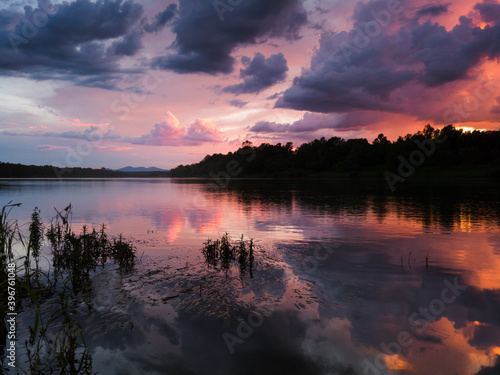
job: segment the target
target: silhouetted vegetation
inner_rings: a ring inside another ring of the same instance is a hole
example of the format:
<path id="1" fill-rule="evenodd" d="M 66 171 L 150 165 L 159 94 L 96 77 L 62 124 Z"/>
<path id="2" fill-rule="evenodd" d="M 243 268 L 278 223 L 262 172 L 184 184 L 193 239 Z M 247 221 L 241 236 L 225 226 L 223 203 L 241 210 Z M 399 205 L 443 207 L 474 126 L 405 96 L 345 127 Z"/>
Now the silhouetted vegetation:
<path id="1" fill-rule="evenodd" d="M 321 138 L 294 148 L 292 143 L 271 145 L 266 143 L 256 147 L 246 141 L 238 151 L 226 155 L 218 154 L 207 156 L 200 162 L 192 165 L 181 165 L 170 171 L 172 177 L 211 177 L 225 184 L 230 177 L 261 177 L 352 176 L 381 177 L 386 170 L 396 173 L 401 162 L 399 157 L 408 159 L 415 150 L 424 152 L 418 145 L 433 140 L 436 148 L 430 152 L 425 151 L 425 157 L 418 169 L 420 174 L 431 174 L 436 171 L 447 171 L 456 175 L 500 178 L 500 131 L 481 131 L 465 132 L 450 125 L 438 130 L 428 125 L 421 131 L 398 138 L 395 142 L 389 141 L 382 133 L 371 143 L 365 139 Z"/>
<path id="2" fill-rule="evenodd" d="M 168 171 L 140 172 L 129 172 L 115 171 L 104 168 L 99 169 L 85 168 L 61 168 L 50 166 L 40 166 L 6 163 L 0 162 L 0 178 L 145 178 L 166 177 L 170 176 Z"/>
<path id="3" fill-rule="evenodd" d="M 252 273 L 253 269 L 254 253 L 254 249 L 253 238 L 245 242 L 243 234 L 238 242 L 233 245 L 227 232 L 219 239 L 214 240 L 208 239 L 202 250 L 205 257 L 206 263 L 216 269 L 220 265 L 221 269 L 225 271 L 227 275 L 232 263 L 238 261 L 241 276 L 245 274 L 248 267 L 250 277 L 253 277 Z"/>
<path id="4" fill-rule="evenodd" d="M 113 241 L 109 249 L 109 253 L 111 257 L 118 266 L 122 269 L 129 269 L 133 267 L 135 263 L 136 255 L 136 251 L 135 247 L 131 244 L 123 240 L 122 234 L 120 234 L 118 238 L 113 239 Z"/>
<path id="5" fill-rule="evenodd" d="M 124 240 L 122 235 L 109 241 L 104 223 L 99 230 L 83 227 L 80 234 L 74 233 L 71 227 L 71 204 L 57 213 L 46 232 L 39 208 L 34 208 L 29 225 L 29 234 L 25 237 L 16 220 L 9 220 L 11 210 L 21 205 L 10 203 L 0 210 L 0 296 L 3 301 L 10 301 L 7 296 L 15 296 L 9 305 L 0 304 L 0 353 L 4 353 L 7 334 L 5 319 L 7 312 L 19 312 L 24 309 L 34 307 L 34 323 L 29 325 L 30 337 L 25 341 L 26 363 L 30 374 L 92 374 L 92 358 L 86 347 L 82 327 L 75 319 L 76 312 L 74 308 L 82 291 L 91 290 L 91 272 L 95 272 L 99 264 L 104 267 L 109 258 L 118 264 L 120 272 L 128 271 L 135 265 L 135 247 Z M 48 239 L 52 250 L 52 256 L 49 270 L 43 270 L 38 266 L 44 242 L 44 235 Z M 41 306 L 45 303 L 55 303 L 55 309 L 45 318 Z M 62 282 L 58 283 L 58 277 L 62 278 Z M 19 257 L 18 253 L 26 254 Z M 56 271 L 51 275 L 51 269 Z"/>
<path id="6" fill-rule="evenodd" d="M 36 322 L 34 327 L 30 327 L 30 336 L 26 343 L 27 359 L 30 374 L 92 374 L 92 356 L 88 351 L 83 333 L 82 327 L 78 322 L 74 320 L 75 311 L 72 307 L 73 299 L 68 291 L 64 290 L 57 293 L 56 309 L 45 322 L 37 312 Z M 58 327 L 56 334 L 49 332 L 55 328 L 55 326 Z M 40 309 L 38 302 L 37 309 Z"/>
<path id="7" fill-rule="evenodd" d="M 60 273 L 68 272 L 70 277 L 73 290 L 77 291 L 83 288 L 90 280 L 90 273 L 96 270 L 98 265 L 104 266 L 108 259 L 113 259 L 114 263 L 118 264 L 120 268 L 130 269 L 135 264 L 135 247 L 131 244 L 124 241 L 121 234 L 111 242 L 105 231 L 106 227 L 103 223 L 99 230 L 94 229 L 90 230 L 85 226 L 82 229 L 80 234 L 74 233 L 71 228 L 71 204 L 61 212 L 57 211 L 57 216 L 53 219 L 47 232 L 47 237 L 51 245 L 53 258 L 53 264 L 56 271 Z"/>

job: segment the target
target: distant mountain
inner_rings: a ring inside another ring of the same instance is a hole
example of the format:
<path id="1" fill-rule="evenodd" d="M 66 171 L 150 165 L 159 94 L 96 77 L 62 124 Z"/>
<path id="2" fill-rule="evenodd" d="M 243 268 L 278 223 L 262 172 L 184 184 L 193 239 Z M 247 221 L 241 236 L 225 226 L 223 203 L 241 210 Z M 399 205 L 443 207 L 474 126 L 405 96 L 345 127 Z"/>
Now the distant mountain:
<path id="1" fill-rule="evenodd" d="M 158 168 L 156 167 L 151 167 L 147 168 L 143 167 L 136 167 L 129 166 L 122 168 L 117 170 L 117 171 L 124 172 L 161 172 L 166 171 L 168 170 Z"/>

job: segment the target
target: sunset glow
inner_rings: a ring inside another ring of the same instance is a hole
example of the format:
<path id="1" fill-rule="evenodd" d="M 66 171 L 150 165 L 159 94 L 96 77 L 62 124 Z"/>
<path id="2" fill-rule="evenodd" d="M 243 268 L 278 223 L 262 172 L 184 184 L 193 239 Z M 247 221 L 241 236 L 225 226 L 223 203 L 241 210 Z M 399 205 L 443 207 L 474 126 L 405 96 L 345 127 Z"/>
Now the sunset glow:
<path id="1" fill-rule="evenodd" d="M 210 375 L 500 375 L 500 0 L 1 0 L 0 7 L 0 320 L 1 374 Z"/>
<path id="2" fill-rule="evenodd" d="M 73 37 L 76 30 L 68 25 L 78 25 L 86 18 L 110 11 L 101 4 L 85 0 L 83 13 L 76 13 L 76 2 L 50 2 L 38 8 L 35 1 L 25 1 L 25 10 L 16 2 L 4 1 L 0 34 L 7 42 L 1 45 L 0 72 L 0 145 L 3 150 L 3 161 L 66 165 L 72 152 L 80 152 L 82 141 L 92 142 L 93 152 L 81 156 L 77 166 L 118 168 L 127 165 L 155 165 L 164 169 L 200 160 L 208 153 L 233 151 L 243 141 L 299 144 L 321 137 L 366 138 L 370 141 L 383 131 L 391 140 L 430 124 L 439 127 L 453 123 L 467 131 L 498 129 L 500 70 L 493 52 L 488 52 L 486 44 L 472 59 L 461 55 L 460 45 L 477 43 L 498 25 L 496 2 L 480 3 L 464 0 L 433 7 L 422 1 L 397 4 L 388 22 L 367 37 L 360 49 L 347 34 L 373 20 L 363 18 L 363 12 L 387 13 L 387 6 L 377 1 L 354 3 L 280 1 L 277 11 L 294 18 L 294 25 L 285 17 L 271 28 L 264 18 L 246 35 L 234 33 L 236 26 L 247 23 L 245 6 L 228 14 L 222 23 L 211 2 L 207 1 L 196 10 L 196 16 L 190 10 L 192 0 L 169 3 L 138 0 L 130 8 L 116 9 L 117 22 L 108 36 L 99 24 L 83 36 L 83 42 Z M 53 55 L 46 41 L 54 39 L 56 17 L 68 20 L 63 44 L 67 50 L 66 57 Z M 22 35 L 25 18 L 36 12 L 47 16 L 47 25 L 38 27 L 35 35 L 27 38 Z M 458 41 L 442 55 L 438 46 L 421 50 L 433 33 Z M 404 40 L 411 32 L 415 34 L 422 30 L 422 40 Z M 221 42 L 212 45 L 208 36 L 215 32 Z M 400 61 L 395 54 L 413 56 L 412 60 Z M 207 50 L 196 45 L 195 40 L 208 44 Z M 199 26 L 194 24 L 196 17 L 205 19 Z M 381 60 L 388 64 L 383 70 L 378 67 Z M 357 78 L 362 78 L 364 87 L 359 89 Z M 455 67 L 446 67 L 451 60 Z"/>

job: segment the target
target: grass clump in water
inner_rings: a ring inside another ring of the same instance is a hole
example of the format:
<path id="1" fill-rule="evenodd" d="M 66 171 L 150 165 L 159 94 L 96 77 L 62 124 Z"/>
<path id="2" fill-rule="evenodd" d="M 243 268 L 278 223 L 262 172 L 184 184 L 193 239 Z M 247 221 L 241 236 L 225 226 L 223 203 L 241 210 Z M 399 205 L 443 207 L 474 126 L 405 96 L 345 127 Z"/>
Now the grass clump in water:
<path id="1" fill-rule="evenodd" d="M 254 248 L 253 239 L 246 241 L 244 240 L 244 236 L 242 235 L 239 241 L 233 244 L 228 233 L 226 233 L 218 239 L 214 240 L 208 239 L 201 251 L 205 257 L 206 263 L 215 268 L 220 264 L 220 266 L 227 274 L 232 264 L 237 261 L 239 264 L 240 272 L 242 275 L 246 273 L 247 267 L 249 270 L 251 278 L 253 276 L 252 272 L 254 256 Z"/>
<path id="2" fill-rule="evenodd" d="M 131 244 L 124 241 L 121 233 L 118 238 L 113 239 L 113 242 L 111 246 L 111 255 L 115 263 L 122 269 L 129 269 L 133 267 L 135 263 L 136 255 L 136 251 L 135 247 Z"/>
<path id="3" fill-rule="evenodd" d="M 47 237 L 51 245 L 55 268 L 58 272 L 67 271 L 71 277 L 72 287 L 76 290 L 81 290 L 90 280 L 90 275 L 99 265 L 103 266 L 111 258 L 122 270 L 129 270 L 134 266 L 136 257 L 135 252 L 135 247 L 130 243 L 126 242 L 121 234 L 116 238 L 110 241 L 106 232 L 106 227 L 103 223 L 99 230 L 94 229 L 90 230 L 85 225 L 79 235 L 72 231 L 70 223 L 71 219 L 71 205 L 70 205 L 60 212 L 56 210 L 57 215 L 51 222 L 50 227 L 47 232 Z"/>

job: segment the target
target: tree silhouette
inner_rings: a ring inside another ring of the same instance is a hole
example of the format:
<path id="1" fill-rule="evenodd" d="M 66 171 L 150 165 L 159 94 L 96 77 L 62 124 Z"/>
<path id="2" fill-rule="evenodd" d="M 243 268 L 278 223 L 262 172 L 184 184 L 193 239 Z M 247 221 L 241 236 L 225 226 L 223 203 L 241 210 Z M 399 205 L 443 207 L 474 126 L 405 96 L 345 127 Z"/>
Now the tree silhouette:
<path id="1" fill-rule="evenodd" d="M 382 132 L 371 144 L 365 139 L 351 139 L 347 140 L 337 137 L 317 139 L 303 144 L 295 149 L 290 141 L 285 145 L 264 143 L 257 147 L 248 141 L 243 142 L 242 147 L 234 153 L 207 155 L 201 162 L 189 165 L 182 165 L 171 170 L 172 177 L 210 177 L 211 174 L 226 170 L 229 163 L 236 163 L 241 170 L 237 177 L 284 177 L 356 175 L 375 177 L 380 177 L 387 170 L 397 173 L 400 157 L 407 158 L 416 151 L 421 152 L 418 145 L 426 142 L 433 142 L 435 146 L 432 152 L 425 155 L 425 159 L 419 168 L 422 172 L 439 171 L 438 175 L 443 171 L 467 171 L 475 176 L 500 178 L 500 131 L 481 131 L 465 132 L 450 125 L 438 130 L 428 124 L 419 132 L 402 136 L 392 143 Z M 255 157 L 248 159 L 248 152 L 254 153 Z"/>

